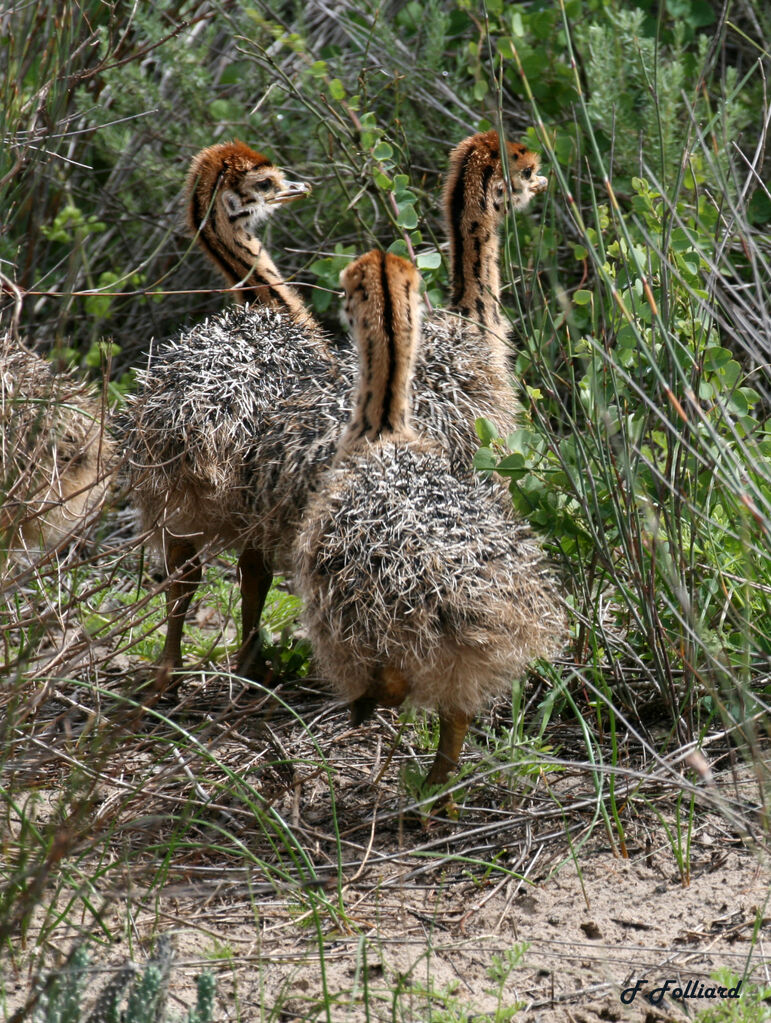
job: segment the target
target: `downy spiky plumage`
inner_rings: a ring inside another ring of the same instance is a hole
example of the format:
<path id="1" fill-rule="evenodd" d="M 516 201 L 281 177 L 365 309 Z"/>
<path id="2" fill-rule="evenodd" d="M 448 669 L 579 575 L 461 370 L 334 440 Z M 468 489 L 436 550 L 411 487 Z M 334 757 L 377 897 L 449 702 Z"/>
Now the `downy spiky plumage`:
<path id="1" fill-rule="evenodd" d="M 375 705 L 398 706 L 405 700 L 439 712 L 440 746 L 426 782 L 442 784 L 457 761 L 470 720 L 490 698 L 506 690 L 533 657 L 554 655 L 563 640 L 564 622 L 556 587 L 539 547 L 526 525 L 515 518 L 507 494 L 488 481 L 467 475 L 459 477 L 439 445 L 414 433 L 410 421 L 410 379 L 419 338 L 418 275 L 412 265 L 393 255 L 372 251 L 345 269 L 341 277 L 361 368 L 352 416 L 342 436 L 333 468 L 323 476 L 317 494 L 311 499 L 295 546 L 296 586 L 305 603 L 305 620 L 318 666 L 340 694 L 354 705 L 354 720 L 361 720 Z"/>
<path id="2" fill-rule="evenodd" d="M 12 548 L 50 549 L 80 537 L 85 527 L 98 515 L 109 489 L 115 468 L 114 442 L 104 428 L 104 407 L 100 396 L 92 386 L 70 372 L 55 372 L 51 364 L 7 334 L 0 338 L 0 487 L 2 491 L 0 522 L 3 544 Z"/>
<path id="3" fill-rule="evenodd" d="M 181 576 L 168 589 L 169 626 L 160 668 L 164 673 L 181 664 L 181 633 L 185 614 L 202 572 L 198 552 L 204 547 L 239 547 L 244 641 L 237 665 L 243 672 L 255 658 L 258 621 L 274 570 L 291 571 L 291 545 L 309 495 L 337 449 L 340 431 L 348 418 L 357 362 L 349 350 L 334 351 L 293 289 L 284 284 L 255 233 L 277 204 L 303 193 L 304 185 L 286 182 L 277 168 L 239 142 L 207 148 L 195 158 L 188 179 L 189 219 L 202 248 L 252 306 L 216 316 L 153 350 L 130 405 L 126 443 L 130 485 L 145 525 L 162 545 L 169 573 Z M 428 319 L 415 370 L 414 420 L 443 446 L 461 473 L 468 473 L 477 447 L 474 419 L 483 415 L 497 422 L 502 434 L 513 428 L 513 395 L 508 383 L 503 342 L 460 310 Z M 472 301 L 474 279 L 481 301 L 488 302 L 497 282 L 497 231 L 503 208 L 503 171 L 489 133 L 466 140 L 454 152 L 444 196 L 455 278 L 470 258 L 459 302 Z M 525 205 L 544 179 L 521 184 L 518 205 Z M 536 157 L 515 147 L 523 173 L 537 166 Z M 465 215 L 459 195 L 465 195 L 471 214 Z M 465 254 L 480 252 L 479 264 Z"/>

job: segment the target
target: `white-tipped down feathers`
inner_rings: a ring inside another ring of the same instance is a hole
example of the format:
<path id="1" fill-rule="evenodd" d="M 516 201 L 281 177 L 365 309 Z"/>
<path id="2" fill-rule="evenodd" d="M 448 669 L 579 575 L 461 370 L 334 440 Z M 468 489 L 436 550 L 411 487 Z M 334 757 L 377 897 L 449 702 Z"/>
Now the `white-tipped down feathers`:
<path id="1" fill-rule="evenodd" d="M 146 368 L 138 373 L 137 393 L 131 397 L 122 432 L 130 491 L 146 528 L 193 538 L 196 543 L 255 544 L 274 556 L 278 565 L 288 571 L 291 545 L 305 505 L 334 456 L 340 433 L 351 413 L 351 394 L 358 368 L 350 347 L 330 354 L 323 331 L 306 326 L 299 327 L 285 312 L 260 306 L 228 310 L 178 335 L 152 351 Z M 415 369 L 413 423 L 444 448 L 459 473 L 469 472 L 478 443 L 474 429 L 475 418 L 483 415 L 497 422 L 502 433 L 513 429 L 513 415 L 502 415 L 489 399 L 467 336 L 463 345 L 454 334 L 459 325 L 433 324 L 426 349 L 420 351 Z M 485 340 L 479 335 L 479 357 L 484 358 Z"/>
<path id="2" fill-rule="evenodd" d="M 345 269 L 341 276 L 361 367 L 351 424 L 331 470 L 322 478 L 316 495 L 311 499 L 295 546 L 296 586 L 305 603 L 305 620 L 318 665 L 342 697 L 352 702 L 362 698 L 389 703 L 398 696 L 382 686 L 386 678 L 398 678 L 400 694 L 415 705 L 438 710 L 447 720 L 468 720 L 524 670 L 533 657 L 555 655 L 562 642 L 564 626 L 558 594 L 542 553 L 526 525 L 515 517 L 508 496 L 495 481 L 456 471 L 441 446 L 409 430 L 411 368 L 420 336 L 419 317 L 414 313 L 420 279 L 412 264 L 393 255 L 372 250 Z"/>
<path id="3" fill-rule="evenodd" d="M 93 387 L 69 373 L 55 373 L 48 362 L 7 335 L 0 338 L 0 415 L 2 510 L 0 517 L 4 542 L 12 548 L 48 549 L 77 538 L 102 507 L 114 470 L 114 444 L 103 428 L 103 406 Z"/>
<path id="4" fill-rule="evenodd" d="M 347 456 L 325 476 L 319 493 L 311 501 L 295 547 L 296 585 L 306 605 L 305 620 L 319 667 L 341 696 L 352 701 L 365 693 L 378 668 L 396 668 L 410 680 L 409 701 L 418 706 L 474 715 L 494 696 L 505 690 L 533 658 L 555 656 L 563 642 L 564 622 L 556 587 L 541 550 L 528 529 L 512 512 L 507 495 L 489 481 L 454 475 L 443 453 L 435 445 L 418 442 L 405 443 L 374 442 Z"/>
<path id="5" fill-rule="evenodd" d="M 146 369 L 139 373 L 137 392 L 131 399 L 122 432 L 130 490 L 146 529 L 165 530 L 201 542 L 212 541 L 224 544 L 261 543 L 263 533 L 273 530 L 273 522 L 266 520 L 288 446 L 303 441 L 294 434 L 313 437 L 338 419 L 336 389 L 331 385 L 339 374 L 326 351 L 326 339 L 318 329 L 298 326 L 285 311 L 260 306 L 234 308 L 181 333 L 152 352 Z M 315 401 L 307 409 L 309 424 L 290 411 L 305 393 Z M 329 381 L 330 387 L 320 387 L 318 381 Z"/>

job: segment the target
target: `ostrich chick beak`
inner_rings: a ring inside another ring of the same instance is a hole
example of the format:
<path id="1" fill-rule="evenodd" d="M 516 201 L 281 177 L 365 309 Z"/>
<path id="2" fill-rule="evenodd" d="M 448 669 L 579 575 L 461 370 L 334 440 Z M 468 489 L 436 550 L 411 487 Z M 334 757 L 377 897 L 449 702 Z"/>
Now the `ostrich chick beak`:
<path id="1" fill-rule="evenodd" d="M 534 194 L 539 194 L 545 191 L 548 186 L 548 180 L 545 176 L 536 176 L 532 184 L 531 189 Z"/>
<path id="2" fill-rule="evenodd" d="M 269 205 L 278 205 L 287 203 L 293 201 L 306 195 L 311 192 L 311 187 L 308 183 L 296 181 L 287 181 L 281 191 L 277 192 L 269 201 Z"/>

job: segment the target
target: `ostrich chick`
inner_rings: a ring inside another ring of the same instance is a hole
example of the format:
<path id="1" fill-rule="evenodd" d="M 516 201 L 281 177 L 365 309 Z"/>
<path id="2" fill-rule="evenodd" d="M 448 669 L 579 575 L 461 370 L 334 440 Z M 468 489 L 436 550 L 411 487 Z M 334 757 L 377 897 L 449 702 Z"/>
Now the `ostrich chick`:
<path id="1" fill-rule="evenodd" d="M 517 426 L 517 399 L 509 378 L 509 323 L 501 314 L 500 291 L 500 230 L 506 211 L 523 212 L 535 197 L 546 189 L 549 181 L 539 173 L 539 156 L 520 143 L 504 141 L 503 147 L 495 129 L 465 138 L 451 152 L 443 193 L 443 213 L 450 246 L 451 297 L 448 309 L 434 311 L 423 322 L 421 347 L 416 360 L 416 418 L 423 422 L 422 394 L 433 391 L 432 419 L 445 436 L 444 447 L 469 468 L 479 443 L 473 424 L 482 416 L 494 422 L 503 437 Z"/>
<path id="2" fill-rule="evenodd" d="M 508 167 L 508 181 L 506 180 L 500 139 L 495 129 L 466 138 L 450 153 L 450 167 L 444 188 L 443 205 L 451 252 L 451 308 L 478 326 L 487 329 L 497 336 L 505 336 L 507 329 L 502 323 L 500 311 L 499 230 L 507 208 L 517 212 L 524 211 L 535 196 L 547 189 L 548 180 L 539 174 L 540 157 L 520 143 L 505 142 L 505 156 Z"/>
<path id="3" fill-rule="evenodd" d="M 0 513 L 0 531 L 8 548 L 26 547 L 49 550 L 77 537 L 99 513 L 107 494 L 114 471 L 114 441 L 104 430 L 102 402 L 93 387 L 68 372 L 54 373 L 50 364 L 7 334 L 0 338 L 0 439 L 3 445 L 0 461 L 0 486 L 3 498 Z"/>
<path id="4" fill-rule="evenodd" d="M 347 267 L 341 275 L 346 309 L 357 345 L 360 369 L 353 414 L 342 436 L 335 461 L 311 501 L 295 547 L 296 585 L 306 605 L 305 619 L 319 668 L 343 697 L 353 702 L 354 721 L 362 720 L 376 705 L 398 706 L 404 701 L 439 712 L 440 744 L 426 784 L 443 784 L 457 763 L 470 721 L 492 697 L 506 690 L 533 657 L 555 655 L 562 642 L 564 623 L 556 588 L 541 551 L 527 527 L 515 518 L 506 494 L 482 478 L 455 475 L 444 453 L 435 443 L 415 434 L 410 424 L 410 385 L 419 334 L 418 274 L 411 263 L 374 250 Z"/>
<path id="5" fill-rule="evenodd" d="M 150 350 L 147 367 L 137 373 L 138 387 L 121 425 L 128 486 L 145 530 L 163 553 L 168 574 L 166 637 L 159 665 L 159 683 L 182 664 L 181 641 L 184 618 L 202 575 L 201 553 L 233 546 L 239 550 L 243 642 L 238 659 L 238 670 L 247 672 L 256 657 L 261 613 L 274 571 L 263 541 L 261 523 L 254 511 L 254 491 L 271 468 L 260 461 L 259 440 L 284 428 L 275 409 L 305 378 L 337 378 L 325 336 L 294 289 L 285 282 L 256 234 L 274 210 L 309 191 L 305 184 L 289 181 L 267 158 L 238 141 L 207 147 L 194 158 L 187 178 L 188 220 L 201 247 L 250 305 L 226 311 Z"/>

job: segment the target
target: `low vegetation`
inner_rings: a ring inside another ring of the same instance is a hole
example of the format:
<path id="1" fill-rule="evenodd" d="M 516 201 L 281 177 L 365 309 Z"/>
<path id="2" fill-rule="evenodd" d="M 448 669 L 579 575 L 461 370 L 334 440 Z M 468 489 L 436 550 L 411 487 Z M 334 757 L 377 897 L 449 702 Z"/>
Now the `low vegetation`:
<path id="1" fill-rule="evenodd" d="M 395 6 L 167 0 L 134 6 L 85 0 L 77 5 L 17 4 L 0 16 L 0 286 L 1 326 L 98 384 L 112 407 L 119 406 L 151 341 L 223 307 L 222 285 L 183 232 L 179 199 L 187 162 L 201 146 L 238 136 L 314 186 L 313 195 L 274 219 L 269 243 L 325 323 L 338 333 L 338 274 L 350 257 L 378 244 L 416 259 L 431 303 L 441 304 L 448 276 L 437 194 L 450 147 L 471 131 L 497 126 L 541 152 L 550 190 L 505 228 L 502 273 L 522 425 L 506 438 L 480 420 L 477 469 L 508 478 L 513 502 L 539 533 L 560 571 L 571 616 L 571 641 L 557 664 L 539 664 L 477 728 L 456 791 L 459 819 L 412 831 L 403 812 L 421 798 L 414 781 L 433 748 L 432 723 L 419 715 L 381 715 L 377 728 L 355 733 L 313 680 L 307 644 L 296 632 L 297 602 L 279 584 L 263 621 L 277 691 L 232 676 L 238 622 L 233 563 L 217 558 L 191 620 L 186 652 L 191 670 L 173 697 L 158 701 L 145 686 L 162 643 L 163 589 L 154 559 L 138 545 L 129 500 L 117 487 L 103 515 L 76 544 L 19 558 L 9 537 L 0 555 L 2 691 L 0 695 L 0 997 L 13 1019 L 85 1019 L 54 1006 L 53 968 L 67 982 L 133 961 L 140 972 L 180 902 L 174 926 L 201 926 L 206 936 L 181 968 L 190 989 L 168 1018 L 210 1019 L 212 995 L 192 984 L 210 958 L 220 971 L 240 960 L 216 920 L 200 920 L 191 890 L 248 905 L 255 927 L 277 901 L 314 949 L 322 992 L 296 1008 L 296 980 L 275 988 L 260 974 L 267 1020 L 289 1007 L 301 1019 L 465 1019 L 464 998 L 423 971 L 383 990 L 374 961 L 372 904 L 345 894 L 380 842 L 382 871 L 410 845 L 410 876 L 439 886 L 456 873 L 482 889 L 515 877 L 543 877 L 566 860 L 579 870 L 588 845 L 598 834 L 622 859 L 650 833 L 682 888 L 694 877 L 693 836 L 708 819 L 759 857 L 769 849 L 769 700 L 771 696 L 771 200 L 767 140 L 771 13 L 755 3 L 544 0 L 525 5 L 439 0 Z M 518 944 L 490 963 L 488 1020 L 505 1020 L 517 1002 L 506 985 L 535 953 Z M 703 1020 L 754 1019 L 766 995 L 748 957 L 746 1003 L 709 1009 Z M 343 995 L 328 979 L 337 941 L 350 941 L 357 972 Z M 18 460 L 4 451 L 0 495 L 18 495 Z M 86 940 L 100 955 L 77 959 Z"/>

